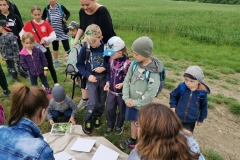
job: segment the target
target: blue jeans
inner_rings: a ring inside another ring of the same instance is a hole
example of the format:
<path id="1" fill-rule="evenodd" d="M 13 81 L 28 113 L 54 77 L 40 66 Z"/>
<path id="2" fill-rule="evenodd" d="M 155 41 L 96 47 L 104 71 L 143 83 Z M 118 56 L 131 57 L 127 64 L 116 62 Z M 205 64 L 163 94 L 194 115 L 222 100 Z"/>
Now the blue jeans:
<path id="1" fill-rule="evenodd" d="M 33 86 L 37 86 L 38 85 L 37 78 L 39 77 L 41 81 L 44 86 L 44 87 L 49 89 L 49 85 L 47 79 L 47 78 L 44 74 L 43 72 L 42 74 L 41 74 L 38 76 L 34 76 L 30 74 L 30 79 L 32 87 Z"/>
<path id="2" fill-rule="evenodd" d="M 52 110 L 51 112 L 52 118 L 54 122 L 58 122 L 58 118 L 62 116 L 66 117 L 66 118 L 70 119 L 70 117 L 72 113 L 72 109 L 70 108 L 69 108 L 62 113 L 56 110 Z"/>

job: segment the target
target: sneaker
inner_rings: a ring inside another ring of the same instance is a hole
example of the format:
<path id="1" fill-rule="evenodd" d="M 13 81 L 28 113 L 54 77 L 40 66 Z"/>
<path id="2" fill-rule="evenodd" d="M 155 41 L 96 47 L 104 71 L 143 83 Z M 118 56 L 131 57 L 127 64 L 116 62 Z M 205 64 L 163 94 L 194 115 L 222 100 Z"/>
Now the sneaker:
<path id="1" fill-rule="evenodd" d="M 56 60 L 54 62 L 54 67 L 58 67 L 59 66 L 59 62 L 60 61 Z"/>
<path id="2" fill-rule="evenodd" d="M 54 86 L 54 87 L 59 86 L 61 85 L 59 83 L 55 83 Z"/>
<path id="3" fill-rule="evenodd" d="M 120 148 L 122 149 L 126 149 L 129 145 L 129 147 L 134 148 L 136 144 L 137 141 L 132 139 L 133 138 L 129 138 L 124 141 L 120 143 Z"/>
<path id="4" fill-rule="evenodd" d="M 85 108 L 87 106 L 88 100 L 82 100 L 82 98 L 77 106 L 78 109 L 81 110 Z"/>
<path id="5" fill-rule="evenodd" d="M 94 121 L 94 128 L 96 129 L 100 129 L 102 124 L 101 123 L 100 117 L 96 117 Z"/>
<path id="6" fill-rule="evenodd" d="M 10 97 L 11 92 L 10 91 L 8 88 L 7 90 L 5 90 L 3 91 L 6 96 Z"/>
<path id="7" fill-rule="evenodd" d="M 123 127 L 116 127 L 115 132 L 116 135 L 121 135 L 123 131 Z"/>
<path id="8" fill-rule="evenodd" d="M 42 88 L 45 89 L 45 87 L 42 83 Z"/>
<path id="9" fill-rule="evenodd" d="M 91 123 L 89 122 L 84 122 L 83 131 L 84 133 L 89 134 L 90 134 L 92 130 L 91 126 Z"/>
<path id="10" fill-rule="evenodd" d="M 109 136 L 110 134 L 113 130 L 112 128 L 106 128 L 108 129 L 104 132 L 104 136 Z"/>

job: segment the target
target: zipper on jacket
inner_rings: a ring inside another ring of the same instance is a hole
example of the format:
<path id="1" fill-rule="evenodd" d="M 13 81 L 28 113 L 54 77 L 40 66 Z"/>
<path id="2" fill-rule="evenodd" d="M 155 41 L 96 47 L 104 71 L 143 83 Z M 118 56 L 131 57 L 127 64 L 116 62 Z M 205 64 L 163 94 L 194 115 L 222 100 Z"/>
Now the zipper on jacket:
<path id="1" fill-rule="evenodd" d="M 192 90 L 190 96 L 191 97 L 189 97 L 187 105 L 185 112 L 184 118 L 184 122 L 186 122 L 186 118 L 190 104 L 190 103 L 192 96 Z"/>
<path id="2" fill-rule="evenodd" d="M 36 69 L 37 75 L 39 75 L 38 71 L 34 62 L 34 59 L 32 55 L 31 55 L 35 69 Z"/>

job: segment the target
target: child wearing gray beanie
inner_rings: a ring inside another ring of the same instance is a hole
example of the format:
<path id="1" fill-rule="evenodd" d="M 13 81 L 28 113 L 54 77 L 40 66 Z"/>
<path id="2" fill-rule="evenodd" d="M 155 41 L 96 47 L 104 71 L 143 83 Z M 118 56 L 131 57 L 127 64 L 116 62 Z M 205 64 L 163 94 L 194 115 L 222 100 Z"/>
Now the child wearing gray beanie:
<path id="1" fill-rule="evenodd" d="M 130 147 L 134 147 L 138 141 L 136 141 L 137 135 L 137 127 L 133 124 L 137 121 L 138 113 L 141 107 L 151 102 L 156 95 L 158 91 L 160 84 L 160 78 L 159 73 L 163 72 L 163 64 L 160 60 L 156 58 L 151 56 L 153 49 L 153 42 L 149 37 L 143 36 L 135 40 L 132 45 L 132 49 L 134 54 L 135 61 L 132 62 L 128 70 L 128 72 L 124 80 L 123 89 L 122 93 L 124 93 L 122 97 L 125 102 L 127 106 L 126 108 L 125 119 L 127 121 L 131 121 L 131 130 L 134 132 L 131 132 L 131 137 L 120 143 L 120 148 L 125 149 L 130 146 Z M 149 73 L 150 77 L 146 77 L 146 73 Z"/>
<path id="2" fill-rule="evenodd" d="M 184 82 L 183 82 L 176 88 L 170 93 L 170 106 L 173 111 L 176 112 L 184 127 L 192 132 L 194 132 L 193 131 L 195 127 L 195 123 L 197 122 L 197 126 L 200 126 L 203 122 L 204 119 L 207 118 L 208 106 L 208 100 L 207 96 L 210 92 L 210 90 L 208 86 L 204 83 L 202 81 L 204 78 L 204 74 L 201 68 L 197 66 L 189 66 L 184 73 Z"/>
<path id="3" fill-rule="evenodd" d="M 70 97 L 66 95 L 64 88 L 61 86 L 55 86 L 52 90 L 52 97 L 53 97 L 50 101 L 49 105 L 47 109 L 47 117 L 49 121 L 50 124 L 52 125 L 57 122 L 58 122 L 58 118 L 61 116 L 63 116 L 69 119 L 69 123 L 70 121 L 73 125 L 76 124 L 75 119 L 74 119 L 76 115 L 77 111 L 77 107 L 75 103 Z"/>

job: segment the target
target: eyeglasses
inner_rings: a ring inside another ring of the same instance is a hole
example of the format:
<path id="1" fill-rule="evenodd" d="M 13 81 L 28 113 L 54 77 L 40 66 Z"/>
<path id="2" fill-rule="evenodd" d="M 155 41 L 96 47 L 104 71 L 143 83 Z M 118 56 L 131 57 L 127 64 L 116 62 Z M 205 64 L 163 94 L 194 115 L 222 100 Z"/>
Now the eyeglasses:
<path id="1" fill-rule="evenodd" d="M 137 121 L 133 124 L 137 127 L 139 127 L 138 121 Z"/>

